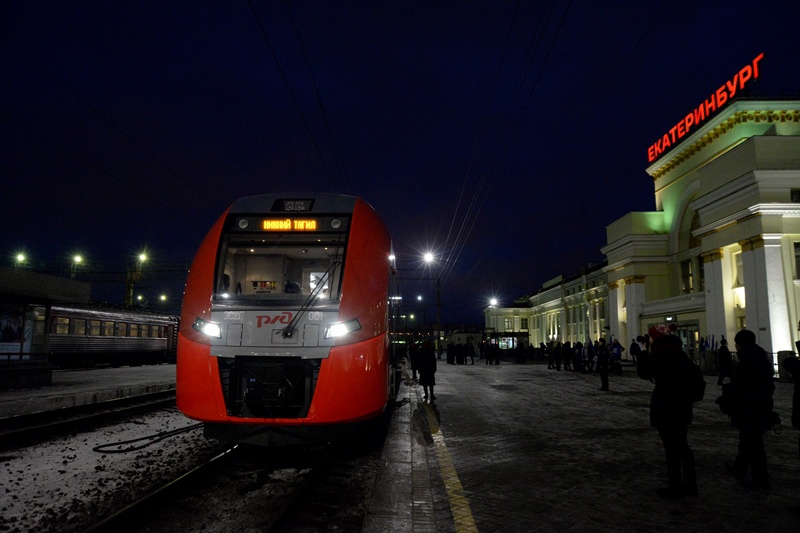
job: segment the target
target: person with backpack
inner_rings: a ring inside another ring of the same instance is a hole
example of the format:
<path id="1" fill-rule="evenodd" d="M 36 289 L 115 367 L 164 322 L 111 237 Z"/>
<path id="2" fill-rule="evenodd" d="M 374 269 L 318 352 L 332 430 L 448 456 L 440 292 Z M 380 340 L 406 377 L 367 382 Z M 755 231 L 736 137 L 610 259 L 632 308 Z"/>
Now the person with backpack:
<path id="1" fill-rule="evenodd" d="M 670 499 L 680 499 L 686 496 L 696 496 L 698 492 L 694 455 L 688 443 L 688 428 L 692 420 L 693 401 L 702 396 L 705 382 L 699 369 L 689 358 L 682 348 L 682 341 L 665 324 L 651 327 L 648 334 L 653 341 L 648 352 L 640 352 L 637 373 L 640 378 L 651 380 L 655 384 L 650 401 L 650 422 L 657 430 L 664 446 L 668 478 L 668 487 L 656 489 L 660 497 Z"/>
<path id="2" fill-rule="evenodd" d="M 769 482 L 766 453 L 763 441 L 763 434 L 773 427 L 773 394 L 774 390 L 773 365 L 771 358 L 756 342 L 756 335 L 751 330 L 741 329 L 734 338 L 739 363 L 735 369 L 730 383 L 723 385 L 723 396 L 728 397 L 731 425 L 739 430 L 738 453 L 734 462 L 725 462 L 724 467 L 746 488 L 769 489 Z M 744 479 L 749 468 L 751 472 L 751 479 Z"/>

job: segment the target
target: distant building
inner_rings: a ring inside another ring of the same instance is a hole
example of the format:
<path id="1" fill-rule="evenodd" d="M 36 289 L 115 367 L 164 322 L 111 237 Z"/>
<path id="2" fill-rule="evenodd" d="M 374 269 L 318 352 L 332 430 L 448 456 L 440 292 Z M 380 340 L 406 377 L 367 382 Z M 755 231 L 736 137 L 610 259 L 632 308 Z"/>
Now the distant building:
<path id="1" fill-rule="evenodd" d="M 529 299 L 532 308 L 485 309 L 485 326 L 499 331 L 527 332 L 531 343 L 593 339 L 605 334 L 625 342 L 647 331 L 651 324 L 673 322 L 688 351 L 695 352 L 702 338 L 714 344 L 723 336 L 730 339 L 745 326 L 756 333 L 759 344 L 770 353 L 793 350 L 800 334 L 800 129 L 800 101 L 735 100 L 681 140 L 646 169 L 654 181 L 656 211 L 630 213 L 607 226 L 607 244 L 601 250 L 607 261 L 602 269 L 567 279 L 554 278 Z"/>

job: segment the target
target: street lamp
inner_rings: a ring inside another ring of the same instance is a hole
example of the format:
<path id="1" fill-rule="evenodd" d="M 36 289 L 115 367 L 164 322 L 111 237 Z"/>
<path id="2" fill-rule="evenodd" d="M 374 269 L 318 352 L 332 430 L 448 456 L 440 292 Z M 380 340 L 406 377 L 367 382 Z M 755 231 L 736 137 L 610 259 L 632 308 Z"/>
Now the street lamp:
<path id="1" fill-rule="evenodd" d="M 498 301 L 496 298 L 492 298 L 490 301 L 490 305 L 491 307 L 495 307 L 498 305 Z"/>
<path id="2" fill-rule="evenodd" d="M 15 257 L 15 268 L 20 268 L 21 266 L 24 267 L 27 260 L 26 254 L 22 253 L 18 253 Z"/>
<path id="3" fill-rule="evenodd" d="M 142 280 L 143 275 L 142 270 L 143 264 L 148 261 L 148 256 L 144 251 L 137 256 L 138 260 L 133 269 L 129 269 L 126 274 L 126 306 L 132 306 L 133 304 L 135 283 Z"/>
<path id="4" fill-rule="evenodd" d="M 71 264 L 70 275 L 71 279 L 75 279 L 78 267 L 83 263 L 83 257 L 78 254 L 73 256 Z"/>

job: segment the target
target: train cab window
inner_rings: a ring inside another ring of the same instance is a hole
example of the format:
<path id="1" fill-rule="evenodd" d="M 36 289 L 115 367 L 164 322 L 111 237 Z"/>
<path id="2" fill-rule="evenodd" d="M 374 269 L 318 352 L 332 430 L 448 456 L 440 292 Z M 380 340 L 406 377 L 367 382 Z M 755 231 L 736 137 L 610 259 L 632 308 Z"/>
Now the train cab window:
<path id="1" fill-rule="evenodd" d="M 131 337 L 138 337 L 139 335 L 139 325 L 134 323 L 130 323 L 129 326 L 128 336 Z"/>
<path id="2" fill-rule="evenodd" d="M 111 321 L 105 321 L 103 324 L 103 335 L 106 336 L 114 336 L 115 334 L 115 322 Z"/>
<path id="3" fill-rule="evenodd" d="M 219 300 L 224 299 L 268 300 L 279 301 L 301 302 L 314 295 L 311 305 L 323 305 L 338 302 L 340 294 L 341 275 L 343 268 L 345 233 L 337 234 L 259 234 L 257 238 L 238 234 L 229 236 L 223 239 L 215 298 Z"/>
<path id="4" fill-rule="evenodd" d="M 70 330 L 70 319 L 66 317 L 57 317 L 53 322 L 52 333 L 63 335 L 69 334 Z"/>
<path id="5" fill-rule="evenodd" d="M 86 319 L 73 319 L 73 334 L 78 335 L 86 335 Z"/>
<path id="6" fill-rule="evenodd" d="M 101 320 L 89 320 L 89 335 L 96 336 L 100 336 L 101 332 Z"/>

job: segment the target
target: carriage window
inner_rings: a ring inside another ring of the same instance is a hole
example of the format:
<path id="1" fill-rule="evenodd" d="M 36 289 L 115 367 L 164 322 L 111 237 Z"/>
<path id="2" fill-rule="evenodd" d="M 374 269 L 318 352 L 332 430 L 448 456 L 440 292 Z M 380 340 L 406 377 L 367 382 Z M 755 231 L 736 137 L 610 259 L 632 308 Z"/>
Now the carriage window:
<path id="1" fill-rule="evenodd" d="M 93 336 L 100 336 L 101 332 L 101 321 L 99 320 L 90 320 L 89 323 L 89 334 Z"/>
<path id="2" fill-rule="evenodd" d="M 76 335 L 86 335 L 86 319 L 75 319 L 73 322 L 73 326 L 74 328 L 73 333 Z"/>
<path id="3" fill-rule="evenodd" d="M 117 336 L 124 337 L 128 336 L 128 324 L 123 322 L 119 322 L 121 323 L 117 323 Z"/>
<path id="4" fill-rule="evenodd" d="M 323 305 L 338 301 L 339 297 L 345 238 L 343 234 L 307 234 L 231 235 L 224 238 L 215 296 L 218 299 L 267 299 L 275 301 L 283 300 L 294 302 L 303 301 L 313 294 L 317 297 L 312 304 Z"/>
<path id="5" fill-rule="evenodd" d="M 69 334 L 70 319 L 65 317 L 57 317 L 54 322 L 52 332 L 56 334 L 65 334 L 63 335 Z"/>
<path id="6" fill-rule="evenodd" d="M 111 321 L 107 321 L 105 322 L 104 323 L 104 330 L 103 335 L 106 336 L 114 336 L 115 334 L 115 322 Z"/>
<path id="7" fill-rule="evenodd" d="M 139 336 L 143 338 L 145 338 L 149 336 L 150 328 L 150 326 L 145 324 L 140 326 L 140 331 Z"/>
<path id="8" fill-rule="evenodd" d="M 131 337 L 138 337 L 139 325 L 134 323 L 133 323 L 129 325 L 129 332 L 128 336 Z"/>
<path id="9" fill-rule="evenodd" d="M 155 326 L 155 325 L 151 327 L 151 338 L 160 338 L 164 335 L 161 334 L 162 326 Z"/>

